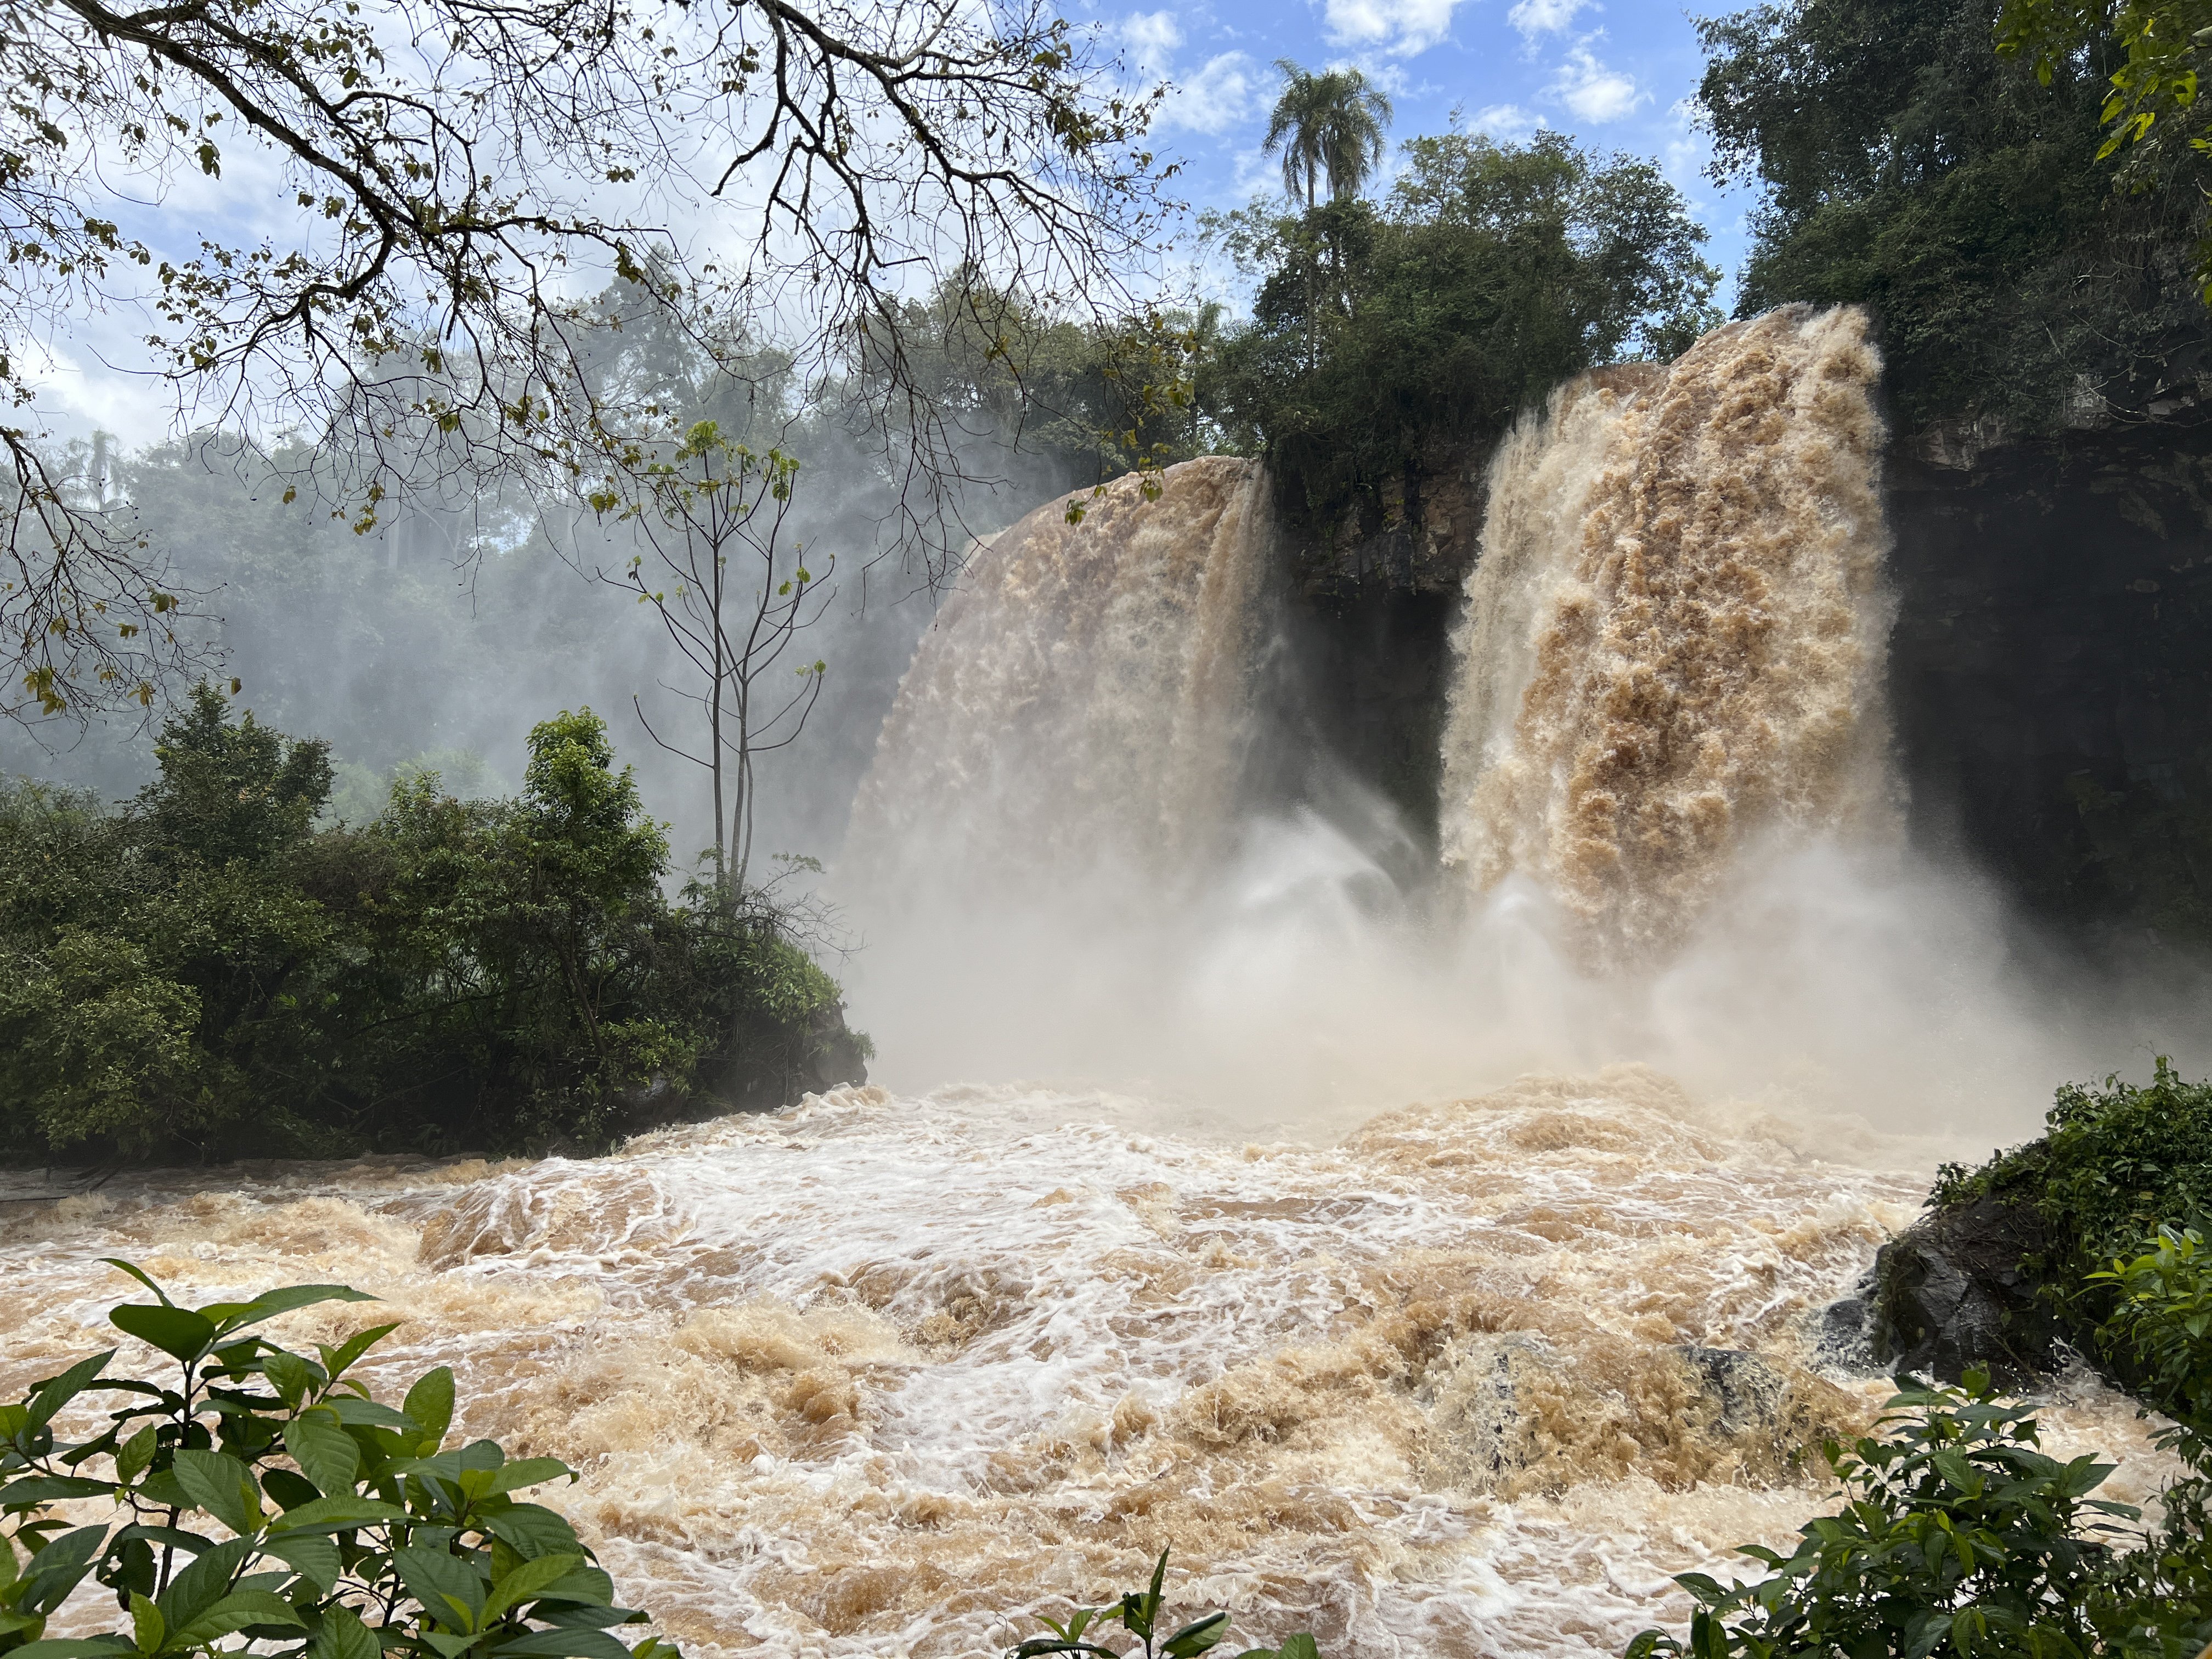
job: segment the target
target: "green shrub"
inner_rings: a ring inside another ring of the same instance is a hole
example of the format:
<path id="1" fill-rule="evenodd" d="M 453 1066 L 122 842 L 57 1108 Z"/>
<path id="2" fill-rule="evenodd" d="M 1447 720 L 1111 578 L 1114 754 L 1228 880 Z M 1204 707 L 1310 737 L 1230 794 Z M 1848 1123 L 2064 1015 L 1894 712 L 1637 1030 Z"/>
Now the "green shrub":
<path id="1" fill-rule="evenodd" d="M 1224 1611 L 1211 1612 L 1171 1630 L 1164 1629 L 1164 1589 L 1169 1552 L 1164 1550 L 1157 1561 L 1148 1589 L 1127 1593 L 1115 1602 L 1101 1607 L 1076 1608 L 1066 1621 L 1042 1620 L 1052 1633 L 1024 1641 L 1010 1650 L 1009 1659 L 1042 1659 L 1051 1655 L 1086 1654 L 1119 1659 L 1192 1659 L 1217 1647 L 1228 1635 L 1231 1616 Z M 1300 1633 L 1287 1638 L 1279 1649 L 1248 1649 L 1237 1659 L 1318 1659 L 1317 1647 L 1310 1634 Z M 1120 1652 L 1100 1644 L 1107 1626 L 1115 1624 L 1137 1639 L 1138 1645 Z"/>
<path id="2" fill-rule="evenodd" d="M 114 1349 L 80 1362 L 0 1413 L 0 1651 L 10 1659 L 151 1659 L 257 1652 L 284 1659 L 654 1659 L 676 1649 L 651 1638 L 630 1650 L 607 1632 L 647 1615 L 614 1605 L 612 1583 L 561 1515 L 514 1494 L 574 1474 L 555 1458 L 511 1460 L 489 1439 L 446 1449 L 455 1405 L 453 1373 L 441 1366 L 421 1376 L 395 1409 L 346 1373 L 392 1326 L 369 1328 L 312 1358 L 276 1346 L 252 1328 L 278 1314 L 323 1302 L 374 1300 L 342 1285 L 288 1286 L 242 1302 L 182 1309 L 138 1269 L 116 1261 L 159 1299 L 115 1307 L 110 1322 L 177 1362 L 167 1378 L 108 1376 Z M 113 1593 L 124 1630 L 88 1638 L 45 1639 L 45 1622 L 87 1577 Z M 82 1396 L 119 1395 L 101 1431 L 81 1442 L 56 1436 L 55 1416 Z M 55 1506 L 94 1500 L 112 1504 L 109 1520 L 75 1526 Z"/>
<path id="3" fill-rule="evenodd" d="M 506 800 L 457 799 L 431 771 L 401 775 L 378 817 L 357 827 L 313 828 L 331 776 L 320 744 L 287 742 L 204 688 L 162 733 L 160 778 L 118 812 L 29 783 L 0 793 L 0 1146 L 39 1157 L 216 1157 L 240 1150 L 316 1156 L 374 1149 L 598 1147 L 636 1120 L 643 1104 L 706 1091 L 749 1105 L 787 1100 L 836 1024 L 837 986 L 786 938 L 779 913 L 755 897 L 738 911 L 665 894 L 669 847 L 593 714 L 565 714 L 533 729 L 523 792 Z"/>
<path id="4" fill-rule="evenodd" d="M 2044 1137 L 2000 1153 L 1977 1169 L 1950 1163 L 1941 1167 L 1929 1203 L 1941 1209 L 1987 1199 L 2033 1212 L 2047 1245 L 2019 1265 L 2053 1297 L 2069 1336 L 2094 1358 L 2113 1365 L 2126 1381 L 2126 1365 L 2106 1346 L 2098 1330 L 2112 1304 L 2112 1279 L 2103 1272 L 2118 1253 L 2137 1250 L 2164 1227 L 2186 1228 L 2212 1211 L 2212 1082 L 2187 1083 L 2160 1056 L 2150 1084 L 2139 1087 L 2109 1075 L 2100 1086 L 2066 1085 L 2057 1091 Z"/>

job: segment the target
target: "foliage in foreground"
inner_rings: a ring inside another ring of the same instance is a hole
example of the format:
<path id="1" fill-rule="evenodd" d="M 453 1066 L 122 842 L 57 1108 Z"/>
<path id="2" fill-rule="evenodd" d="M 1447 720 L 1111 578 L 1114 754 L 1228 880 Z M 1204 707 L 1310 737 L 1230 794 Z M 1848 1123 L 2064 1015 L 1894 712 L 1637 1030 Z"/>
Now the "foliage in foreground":
<path id="1" fill-rule="evenodd" d="M 1114 1604 L 1075 1609 L 1066 1621 L 1043 1620 L 1051 1633 L 1021 1642 L 1010 1650 L 1009 1659 L 1043 1659 L 1052 1655 L 1087 1654 L 1117 1659 L 1192 1659 L 1217 1647 L 1228 1635 L 1231 1616 L 1225 1611 L 1214 1611 L 1169 1631 L 1162 1616 L 1164 1606 L 1164 1589 L 1169 1552 L 1164 1549 L 1156 1563 L 1148 1589 L 1127 1593 Z M 1287 1637 L 1279 1649 L 1247 1649 L 1236 1659 L 1318 1659 L 1318 1648 L 1310 1634 L 1300 1633 Z M 1121 1651 L 1100 1644 L 1107 1626 L 1117 1624 L 1139 1644 Z"/>
<path id="2" fill-rule="evenodd" d="M 1825 1452 L 1843 1488 L 1841 1509 L 1807 1522 L 1790 1557 L 1751 1546 L 1741 1550 L 1770 1569 L 1764 1579 L 1724 1584 L 1703 1573 L 1678 1578 L 1698 1604 L 1686 1640 L 1647 1630 L 1629 1646 L 1629 1659 L 1683 1654 L 1710 1659 L 1804 1654 L 1967 1659 L 2028 1654 L 2037 1659 L 2189 1659 L 2212 1640 L 2212 1547 L 2205 1531 L 2212 1496 L 2212 1264 L 2197 1232 L 2164 1228 L 2143 1250 L 2094 1274 L 2112 1310 L 2098 1334 L 2103 1352 L 2127 1359 L 2145 1397 L 2173 1419 L 2160 1442 L 2179 1454 L 2187 1470 L 2160 1493 L 2161 1521 L 2151 1529 L 2127 1528 L 2137 1510 L 2092 1496 L 2114 1468 L 2086 1455 L 2063 1464 L 2043 1452 L 2029 1408 L 1998 1399 L 1985 1373 L 1968 1372 L 1965 1389 L 1908 1388 L 1891 1400 L 1881 1433 Z"/>
<path id="3" fill-rule="evenodd" d="M 444 1366 L 422 1376 L 394 1409 L 347 1373 L 392 1326 L 368 1328 L 312 1358 L 282 1348 L 252 1328 L 283 1312 L 323 1303 L 374 1300 L 342 1285 L 288 1286 L 243 1302 L 182 1309 L 138 1269 L 116 1261 L 158 1298 L 112 1309 L 112 1323 L 175 1359 L 178 1370 L 162 1382 L 106 1375 L 114 1349 L 80 1362 L 0 1413 L 0 1650 L 12 1659 L 153 1659 L 255 1651 L 280 1659 L 657 1659 L 677 1650 L 652 1638 L 629 1649 L 607 1632 L 647 1615 L 615 1605 L 611 1582 L 560 1514 L 514 1494 L 574 1474 L 555 1458 L 511 1460 L 489 1439 L 444 1449 L 455 1411 L 454 1377 Z M 83 1639 L 44 1638 L 45 1622 L 88 1577 L 113 1593 L 125 1630 Z M 121 1397 L 99 1432 L 80 1442 L 58 1437 L 53 1420 L 75 1401 L 103 1393 Z M 112 1506 L 107 1519 L 76 1525 L 57 1508 L 101 1500 Z"/>
<path id="4" fill-rule="evenodd" d="M 206 686 L 162 732 L 160 778 L 120 810 L 25 782 L 0 793 L 0 1144 L 20 1157 L 204 1157 L 602 1145 L 642 1107 L 693 1090 L 779 1097 L 811 1060 L 838 1000 L 836 984 L 781 934 L 774 912 L 671 903 L 662 893 L 669 848 L 588 709 L 534 728 L 521 794 L 496 801 L 456 799 L 428 772 L 398 780 L 382 813 L 361 828 L 313 829 L 331 784 L 325 751 L 233 715 Z"/>

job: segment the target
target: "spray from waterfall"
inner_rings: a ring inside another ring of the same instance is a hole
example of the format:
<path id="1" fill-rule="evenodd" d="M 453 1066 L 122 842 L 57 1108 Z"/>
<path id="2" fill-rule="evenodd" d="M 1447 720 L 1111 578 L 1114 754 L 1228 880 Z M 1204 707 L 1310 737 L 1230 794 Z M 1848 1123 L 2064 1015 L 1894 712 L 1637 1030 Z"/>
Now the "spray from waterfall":
<path id="1" fill-rule="evenodd" d="M 1882 428 L 1872 401 L 1881 368 L 1860 311 L 1797 307 L 1715 331 L 1668 369 L 1603 373 L 1570 382 L 1513 432 L 1496 458 L 1481 556 L 1470 578 L 1445 746 L 1442 823 L 1445 858 L 1486 890 L 1516 870 L 1534 877 L 1563 904 L 1583 960 L 1610 968 L 1651 962 L 1680 944 L 1717 892 L 1747 842 L 1765 832 L 1879 833 L 1891 799 L 1881 678 L 1892 608 L 1880 578 L 1887 544 L 1878 487 Z"/>

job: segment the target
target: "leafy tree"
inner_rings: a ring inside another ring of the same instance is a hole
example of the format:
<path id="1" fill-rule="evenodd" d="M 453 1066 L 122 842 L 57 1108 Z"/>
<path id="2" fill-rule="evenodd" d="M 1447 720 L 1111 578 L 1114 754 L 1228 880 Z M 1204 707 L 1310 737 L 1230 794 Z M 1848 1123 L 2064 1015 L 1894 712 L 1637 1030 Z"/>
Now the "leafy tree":
<path id="1" fill-rule="evenodd" d="M 929 472 L 946 451 L 907 373 L 900 299 L 916 273 L 982 265 L 1076 307 L 1120 307 L 1128 267 L 1154 240 L 1158 172 L 1142 140 L 1154 100 L 1127 95 L 1093 41 L 1042 4 L 908 0 L 859 8 L 753 0 L 708 9 L 550 0 L 488 14 L 467 0 L 433 0 L 399 21 L 347 0 L 230 0 L 119 9 L 98 0 L 11 0 L 0 13 L 0 79 L 16 90 L 0 112 L 0 211 L 11 228 L 0 282 L 0 398 L 28 404 L 30 341 L 90 305 L 151 293 L 151 362 L 185 409 L 217 410 L 240 428 L 299 431 L 328 468 L 301 466 L 294 481 L 374 523 L 426 474 L 476 484 L 518 471 L 554 486 L 626 456 L 636 413 L 593 379 L 590 358 L 633 307 L 711 353 L 769 317 L 796 322 L 826 372 L 863 340 L 922 443 L 902 463 Z M 159 550 L 111 516 L 25 425 L 1 426 L 0 639 L 13 668 L 0 713 L 21 719 L 147 703 L 188 639 L 169 625 L 180 595 L 161 585 Z M 298 229 L 265 243 L 161 246 L 135 234 L 146 202 L 252 157 L 270 166 Z M 626 295 L 615 308 L 550 272 L 592 271 Z M 701 199 L 719 206 L 703 240 L 673 227 Z"/>
<path id="2" fill-rule="evenodd" d="M 601 1146 L 645 1112 L 701 1093 L 735 1103 L 775 1103 L 823 1080 L 816 1067 L 842 1038 L 836 986 L 787 939 L 781 914 L 756 891 L 740 906 L 665 895 L 669 848 L 594 714 L 579 710 L 534 727 L 522 793 L 514 799 L 458 799 L 428 771 L 399 777 L 381 814 L 357 827 L 312 828 L 330 777 L 319 744 L 289 744 L 204 692 L 165 728 L 160 779 L 118 813 L 36 785 L 16 785 L 0 805 L 0 1145 L 36 1156 L 210 1157 L 242 1148 L 322 1155 L 378 1147 Z"/>
<path id="3" fill-rule="evenodd" d="M 1262 148 L 1267 154 L 1280 152 L 1285 194 L 1309 211 L 1319 204 L 1318 183 L 1325 179 L 1330 200 L 1355 197 L 1386 152 L 1385 132 L 1393 114 L 1390 99 L 1356 69 L 1334 70 L 1315 75 L 1286 58 L 1276 64 L 1285 85 L 1273 110 Z"/>
<path id="4" fill-rule="evenodd" d="M 1714 138 L 1717 180 L 1756 179 L 1764 192 L 1739 293 L 1740 315 L 1794 301 L 1866 305 L 1881 328 L 1890 398 L 1906 427 L 1988 418 L 2016 430 L 2045 431 L 2121 414 L 2137 420 L 2170 413 L 2174 386 L 2190 381 L 2212 337 L 2189 276 L 2197 187 L 2212 178 L 2203 158 L 2178 145 L 2145 150 L 2129 175 L 2117 178 L 2094 159 L 2111 60 L 2102 47 L 2045 63 L 2047 80 L 1990 50 L 2000 0 L 1792 0 L 1705 20 L 1698 27 L 1707 59 L 1699 98 Z"/>
<path id="5" fill-rule="evenodd" d="M 1262 448 L 1293 495 L 1320 514 L 1404 473 L 1433 442 L 1495 434 L 1564 377 L 1625 355 L 1673 356 L 1715 320 L 1708 302 L 1718 276 L 1698 253 L 1705 234 L 1651 162 L 1587 152 L 1556 133 L 1517 146 L 1460 131 L 1407 144 L 1407 167 L 1383 204 L 1334 199 L 1296 216 L 1255 208 L 1211 222 L 1211 234 L 1260 279 L 1251 323 L 1226 335 L 1199 377 L 1200 402 L 1236 445 Z"/>
<path id="6" fill-rule="evenodd" d="M 2148 161 L 2152 181 L 2166 169 L 2149 159 L 2159 149 L 2175 149 L 2183 134 L 2189 148 L 2202 152 L 2212 148 L 2212 126 L 2194 117 L 2205 61 L 2206 33 L 2212 14 L 2195 0 L 2005 0 L 1997 21 L 1997 51 L 2027 60 L 2041 83 L 2049 86 L 2087 56 L 2108 62 L 2117 57 L 2099 117 L 2107 131 L 2095 154 L 2100 161 L 2135 146 L 2142 149 L 2131 160 Z M 2196 274 L 2203 299 L 2212 304 L 2212 235 L 2197 241 Z"/>

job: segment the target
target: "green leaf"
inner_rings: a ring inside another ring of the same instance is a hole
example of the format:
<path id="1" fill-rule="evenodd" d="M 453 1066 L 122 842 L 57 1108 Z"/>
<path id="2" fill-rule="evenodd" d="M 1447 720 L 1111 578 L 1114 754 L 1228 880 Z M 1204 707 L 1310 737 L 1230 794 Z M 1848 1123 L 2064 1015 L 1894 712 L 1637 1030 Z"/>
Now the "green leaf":
<path id="1" fill-rule="evenodd" d="M 305 1628 L 298 1612 L 280 1596 L 266 1590 L 244 1589 L 226 1595 L 174 1634 L 176 1646 L 201 1647 L 252 1626 L 271 1626 Z"/>
<path id="2" fill-rule="evenodd" d="M 26 1405 L 26 1416 L 20 1431 L 43 1427 L 61 1407 L 88 1386 L 113 1356 L 112 1348 L 87 1358 L 40 1385 Z"/>
<path id="3" fill-rule="evenodd" d="M 364 1625 L 352 1607 L 339 1603 L 325 1609 L 308 1652 L 311 1659 L 381 1659 L 381 1649 L 377 1638 Z"/>
<path id="4" fill-rule="evenodd" d="M 296 1409 L 315 1382 L 315 1372 L 307 1361 L 299 1356 L 282 1350 L 268 1354 L 263 1364 L 263 1372 L 287 1405 Z"/>
<path id="5" fill-rule="evenodd" d="M 1226 1637 L 1231 1617 L 1225 1610 L 1209 1614 L 1182 1627 L 1168 1638 L 1161 1650 L 1169 1659 L 1189 1659 L 1212 1648 Z"/>
<path id="6" fill-rule="evenodd" d="M 22 1583 L 14 1595 L 17 1609 L 41 1615 L 52 1613 L 85 1577 L 104 1547 L 106 1527 L 96 1525 L 68 1531 L 49 1540 L 33 1554 L 22 1571 Z"/>
<path id="7" fill-rule="evenodd" d="M 105 1659 L 115 1654 L 129 1655 L 137 1651 L 130 1639 L 118 1635 L 78 1639 L 51 1639 L 33 1642 L 9 1650 L 8 1659 Z"/>
<path id="8" fill-rule="evenodd" d="M 296 1309 L 332 1301 L 356 1303 L 379 1300 L 374 1297 L 340 1285 L 285 1286 L 263 1293 L 243 1304 L 231 1304 L 220 1323 L 227 1334 Z"/>
<path id="9" fill-rule="evenodd" d="M 146 1595 L 133 1591 L 130 1596 L 130 1610 L 132 1620 L 135 1646 L 140 1653 L 149 1655 L 156 1654 L 161 1650 L 167 1631 L 166 1624 L 156 1605 Z"/>
<path id="10" fill-rule="evenodd" d="M 326 1532 L 349 1529 L 362 1526 L 406 1521 L 409 1513 L 401 1506 L 359 1497 L 325 1497 L 304 1503 L 279 1515 L 271 1524 L 273 1531 L 305 1531 Z"/>
<path id="11" fill-rule="evenodd" d="M 333 1412 L 319 1406 L 302 1413 L 286 1427 L 283 1435 L 284 1447 L 307 1476 L 324 1494 L 335 1496 L 352 1493 L 360 1464 L 360 1449 Z"/>
<path id="12" fill-rule="evenodd" d="M 120 1480 L 127 1483 L 149 1466 L 159 1449 L 158 1431 L 155 1425 L 148 1424 L 133 1434 L 118 1447 L 114 1455 L 116 1472 Z"/>
<path id="13" fill-rule="evenodd" d="M 631 1659 L 630 1652 L 620 1641 L 601 1630 L 567 1626 L 533 1632 L 515 1639 L 498 1644 L 492 1651 L 496 1655 L 535 1656 L 537 1659 Z"/>
<path id="14" fill-rule="evenodd" d="M 110 1321 L 118 1328 L 188 1364 L 202 1357 L 216 1340 L 217 1331 L 213 1322 L 198 1313 L 170 1306 L 149 1307 L 143 1304 L 122 1304 L 111 1310 Z"/>
<path id="15" fill-rule="evenodd" d="M 441 1366 L 422 1376 L 409 1391 L 402 1406 L 405 1414 L 421 1426 L 427 1443 L 421 1449 L 425 1453 L 434 1452 L 451 1425 L 455 1403 L 454 1378 L 449 1367 Z"/>
<path id="16" fill-rule="evenodd" d="M 566 1477 L 572 1481 L 577 1478 L 568 1466 L 557 1458 L 540 1457 L 513 1461 L 505 1464 L 495 1472 L 491 1483 L 479 1496 L 496 1495 Z"/>
<path id="17" fill-rule="evenodd" d="M 1310 1633 L 1299 1632 L 1285 1638 L 1279 1650 L 1282 1659 L 1319 1659 L 1318 1647 L 1315 1639 Z"/>
<path id="18" fill-rule="evenodd" d="M 20 1478 L 0 1488 L 0 1509 L 112 1494 L 116 1491 L 115 1484 L 82 1477 L 33 1476 Z"/>
<path id="19" fill-rule="evenodd" d="M 524 1560 L 495 1583 L 492 1594 L 482 1607 L 482 1623 L 489 1624 L 512 1609 L 534 1599 L 541 1590 L 558 1581 L 574 1568 L 584 1563 L 580 1554 L 559 1553 Z"/>
<path id="20" fill-rule="evenodd" d="M 173 1577 L 155 1600 L 171 1631 L 179 1631 L 216 1604 L 230 1590 L 232 1580 L 252 1549 L 252 1540 L 240 1536 L 205 1551 Z"/>
<path id="21" fill-rule="evenodd" d="M 329 1379 L 335 1382 L 372 1346 L 398 1327 L 396 1322 L 362 1330 L 335 1348 L 318 1345 Z"/>
<path id="22" fill-rule="evenodd" d="M 571 1525 L 558 1513 L 538 1504 L 521 1504 L 482 1518 L 481 1527 L 527 1559 L 552 1553 L 579 1550 L 580 1547 Z"/>
<path id="23" fill-rule="evenodd" d="M 332 1394 L 319 1403 L 319 1408 L 332 1411 L 340 1422 L 348 1425 L 376 1426 L 406 1431 L 416 1426 L 411 1419 L 395 1409 L 374 1401 L 343 1394 Z"/>
<path id="24" fill-rule="evenodd" d="M 574 1570 L 543 1589 L 540 1594 L 544 1599 L 575 1601 L 601 1605 L 611 1604 L 614 1598 L 611 1579 L 604 1571 L 592 1567 L 581 1567 Z"/>
<path id="25" fill-rule="evenodd" d="M 308 1581 L 324 1595 L 331 1593 L 343 1571 L 338 1547 L 332 1539 L 315 1533 L 272 1536 L 263 1543 L 262 1551 L 267 1557 L 283 1562 Z"/>
<path id="26" fill-rule="evenodd" d="M 243 1463 L 224 1453 L 187 1449 L 176 1453 L 173 1466 L 177 1480 L 195 1504 L 238 1534 L 258 1533 L 263 1522 L 259 1497 Z"/>
<path id="27" fill-rule="evenodd" d="M 484 1582 L 473 1567 L 444 1550 L 417 1545 L 396 1550 L 392 1561 L 409 1593 L 436 1622 L 467 1633 L 480 1630 L 486 1595 Z"/>

